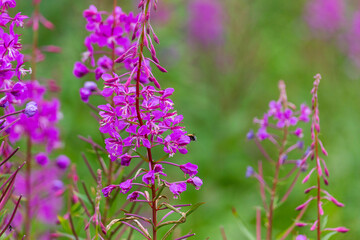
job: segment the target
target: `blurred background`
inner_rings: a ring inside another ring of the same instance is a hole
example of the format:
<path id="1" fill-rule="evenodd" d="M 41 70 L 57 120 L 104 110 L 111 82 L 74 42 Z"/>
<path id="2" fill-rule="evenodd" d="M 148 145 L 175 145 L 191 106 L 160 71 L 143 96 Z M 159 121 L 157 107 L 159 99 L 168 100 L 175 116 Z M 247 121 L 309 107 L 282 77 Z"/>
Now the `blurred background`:
<path id="1" fill-rule="evenodd" d="M 237 219 L 232 215 L 232 207 L 236 210 L 251 232 L 255 232 L 255 207 L 261 204 L 258 183 L 253 179 L 244 178 L 247 165 L 256 166 L 257 161 L 263 158 L 253 142 L 246 141 L 246 133 L 253 127 L 253 117 L 261 117 L 268 107 L 268 101 L 278 99 L 277 83 L 282 78 L 287 85 L 288 99 L 298 106 L 302 103 L 311 104 L 311 90 L 315 73 L 322 73 L 319 93 L 322 140 L 329 154 L 326 159 L 330 173 L 329 185 L 326 189 L 346 205 L 342 210 L 330 204 L 325 204 L 325 213 L 329 215 L 328 226 L 346 226 L 352 230 L 345 235 L 339 233 L 334 239 L 360 239 L 360 154 L 359 127 L 360 115 L 360 8 L 356 1 L 326 0 L 299 1 L 263 0 L 160 0 L 158 11 L 153 18 L 153 26 L 161 42 L 157 47 L 158 57 L 169 73 L 155 73 L 162 86 L 175 88 L 173 100 L 179 113 L 184 115 L 184 123 L 188 131 L 196 134 L 198 141 L 190 144 L 188 155 L 175 157 L 180 162 L 190 161 L 199 165 L 199 175 L 205 182 L 200 191 L 190 190 L 181 195 L 181 202 L 207 202 L 180 227 L 184 233 L 191 230 L 197 233 L 195 239 L 221 239 L 219 227 L 223 226 L 229 239 L 244 239 Z M 62 54 L 47 55 L 47 61 L 39 64 L 38 76 L 56 79 L 62 90 L 60 94 L 63 117 L 60 124 L 65 153 L 78 165 L 81 179 L 88 179 L 82 162 L 80 152 L 86 149 L 87 145 L 78 139 L 77 135 L 92 136 L 94 140 L 101 142 L 97 123 L 90 115 L 90 110 L 80 101 L 79 88 L 83 86 L 83 81 L 75 78 L 72 73 L 74 61 L 79 61 L 85 48 L 83 42 L 87 34 L 82 13 L 91 4 L 95 4 L 99 10 L 111 10 L 112 1 L 68 0 L 54 1 L 44 0 L 41 5 L 41 13 L 56 25 L 55 31 L 40 30 L 40 45 L 56 45 L 62 48 Z M 306 197 L 302 191 L 307 187 L 299 183 L 287 203 L 278 208 L 275 214 L 275 229 L 276 234 L 292 223 L 292 219 L 296 216 L 295 207 L 302 203 Z M 29 15 L 32 11 L 30 1 L 19 1 L 18 6 L 22 13 Z M 117 1 L 125 11 L 135 11 L 135 1 Z M 22 43 L 31 42 L 31 31 L 23 29 Z M 305 127 L 305 145 L 310 143 L 310 129 Z M 315 209 L 310 209 L 304 219 L 312 219 Z"/>

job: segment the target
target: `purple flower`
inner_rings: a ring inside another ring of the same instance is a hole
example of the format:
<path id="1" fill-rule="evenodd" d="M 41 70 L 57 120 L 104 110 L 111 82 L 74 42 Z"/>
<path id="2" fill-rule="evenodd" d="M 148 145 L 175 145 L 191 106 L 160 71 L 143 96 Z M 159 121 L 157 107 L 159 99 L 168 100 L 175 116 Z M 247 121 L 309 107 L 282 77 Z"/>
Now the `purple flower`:
<path id="1" fill-rule="evenodd" d="M 299 141 L 298 140 L 297 145 L 299 149 L 303 149 L 304 147 L 304 141 Z"/>
<path id="2" fill-rule="evenodd" d="M 128 195 L 127 199 L 132 202 L 133 201 L 137 200 L 140 194 L 140 192 L 139 191 L 136 191 L 132 192 L 132 193 Z"/>
<path id="3" fill-rule="evenodd" d="M 335 231 L 341 233 L 345 233 L 349 231 L 350 230 L 344 227 L 338 227 L 336 228 L 327 228 L 323 230 L 328 231 Z"/>
<path id="4" fill-rule="evenodd" d="M 308 240 L 308 238 L 304 235 L 298 235 L 296 238 L 296 240 Z"/>
<path id="5" fill-rule="evenodd" d="M 254 175 L 255 173 L 254 169 L 250 166 L 248 166 L 246 172 L 246 178 L 248 178 Z"/>
<path id="6" fill-rule="evenodd" d="M 170 156 L 172 156 L 178 151 L 183 154 L 186 154 L 187 152 L 187 148 L 186 150 L 185 146 L 190 143 L 190 139 L 184 132 L 180 130 L 176 130 L 165 138 L 164 141 L 164 151 L 168 153 L 169 153 Z"/>
<path id="7" fill-rule="evenodd" d="M 89 89 L 85 88 L 81 88 L 80 91 L 80 96 L 82 101 L 86 103 L 88 102 L 89 98 L 91 95 L 91 91 Z"/>
<path id="8" fill-rule="evenodd" d="M 149 185 L 150 184 L 154 184 L 155 180 L 155 172 L 153 171 L 149 171 L 143 176 L 142 180 L 145 184 Z"/>
<path id="9" fill-rule="evenodd" d="M 84 84 L 84 88 L 90 91 L 95 91 L 97 88 L 97 84 L 95 82 L 91 81 L 86 81 Z"/>
<path id="10" fill-rule="evenodd" d="M 62 181 L 57 179 L 53 181 L 53 185 L 52 188 L 54 191 L 58 191 L 62 189 L 63 189 L 64 185 Z"/>
<path id="11" fill-rule="evenodd" d="M 131 159 L 133 158 L 137 158 L 140 156 L 135 155 L 137 156 L 132 156 L 127 153 L 124 154 L 120 156 L 121 161 L 121 165 L 124 166 L 129 166 L 130 164 Z"/>
<path id="12" fill-rule="evenodd" d="M 195 177 L 187 179 L 187 183 L 189 183 L 193 185 L 194 187 L 195 185 L 195 189 L 198 190 L 199 190 L 203 183 L 201 179 L 198 177 Z"/>
<path id="13" fill-rule="evenodd" d="M 129 179 L 124 182 L 120 183 L 119 188 L 121 189 L 120 192 L 124 194 L 126 194 L 132 187 L 132 179 Z"/>
<path id="14" fill-rule="evenodd" d="M 255 135 L 253 130 L 252 129 L 247 133 L 246 138 L 249 140 L 253 139 Z"/>
<path id="15" fill-rule="evenodd" d="M 80 78 L 84 76 L 88 73 L 89 73 L 89 69 L 82 63 L 80 62 L 76 62 L 74 66 L 73 73 L 77 78 Z"/>
<path id="16" fill-rule="evenodd" d="M 110 185 L 102 189 L 102 194 L 103 192 L 104 197 L 109 197 L 111 193 L 114 189 L 119 187 L 119 185 Z"/>
<path id="17" fill-rule="evenodd" d="M 305 14 L 305 18 L 308 24 L 316 34 L 317 33 L 321 32 L 327 34 L 332 34 L 338 31 L 343 22 L 344 18 L 344 8 L 342 0 L 314 0 L 308 2 L 306 6 Z"/>
<path id="18" fill-rule="evenodd" d="M 174 194 L 174 198 L 177 199 L 180 194 L 185 191 L 186 191 L 186 183 L 184 182 L 180 182 L 182 183 L 175 183 L 171 184 L 169 188 L 172 193 Z"/>
<path id="19" fill-rule="evenodd" d="M 123 151 L 123 143 L 120 137 L 120 139 L 106 138 L 108 139 L 105 139 L 106 148 L 109 153 L 110 158 L 113 162 L 114 161 L 119 157 L 122 155 Z"/>
<path id="20" fill-rule="evenodd" d="M 216 0 L 194 0 L 190 2 L 188 9 L 189 15 L 189 30 L 190 38 L 201 44 L 207 45 L 218 44 L 222 42 L 224 29 L 223 28 L 223 8 L 220 2 Z"/>
<path id="21" fill-rule="evenodd" d="M 47 165 L 49 161 L 48 156 L 44 153 L 37 153 L 39 154 L 35 155 L 35 159 L 38 164 L 42 166 L 43 166 Z"/>
<path id="22" fill-rule="evenodd" d="M 301 104 L 300 109 L 301 113 L 299 117 L 299 120 L 305 122 L 309 122 L 310 118 L 309 117 L 311 113 L 311 109 L 307 106 L 305 104 Z"/>
<path id="23" fill-rule="evenodd" d="M 294 132 L 294 133 L 297 137 L 302 138 L 303 136 L 303 130 L 301 128 L 297 128 Z"/>
<path id="24" fill-rule="evenodd" d="M 153 170 L 155 174 L 157 174 L 155 173 L 165 176 L 167 175 L 163 172 L 163 170 L 164 169 L 161 164 L 157 164 L 155 165 Z"/>
<path id="25" fill-rule="evenodd" d="M 257 138 L 258 136 L 259 140 L 264 140 L 270 137 L 270 136 L 267 132 L 266 128 L 262 127 L 263 128 L 259 128 L 257 134 Z"/>
<path id="26" fill-rule="evenodd" d="M 27 89 L 25 84 L 21 83 L 22 82 L 17 82 L 13 87 L 10 93 L 17 98 L 18 98 L 25 93 Z"/>
<path id="27" fill-rule="evenodd" d="M 198 170 L 197 172 L 198 166 L 189 162 L 190 163 L 188 163 L 181 165 L 180 164 L 180 168 L 185 174 L 189 174 L 190 178 L 191 177 L 195 176 L 198 172 Z"/>
<path id="28" fill-rule="evenodd" d="M 64 170 L 64 169 L 68 168 L 68 167 L 70 164 L 70 159 L 65 155 L 62 155 L 58 156 L 56 160 L 56 164 L 59 168 Z"/>
<path id="29" fill-rule="evenodd" d="M 27 117 L 32 117 L 38 112 L 38 108 L 36 103 L 34 101 L 30 101 L 32 102 L 27 103 L 25 108 L 24 113 Z"/>

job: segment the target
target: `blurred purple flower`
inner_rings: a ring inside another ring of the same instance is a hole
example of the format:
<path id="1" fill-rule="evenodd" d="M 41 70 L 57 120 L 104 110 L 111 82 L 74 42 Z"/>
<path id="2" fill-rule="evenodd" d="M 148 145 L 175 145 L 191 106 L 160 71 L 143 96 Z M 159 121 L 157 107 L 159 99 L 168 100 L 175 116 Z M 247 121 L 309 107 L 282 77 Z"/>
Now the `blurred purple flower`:
<path id="1" fill-rule="evenodd" d="M 344 20 L 344 9 L 343 0 L 313 0 L 308 2 L 305 9 L 305 19 L 310 27 L 314 33 L 318 35 L 322 33 L 327 34 L 332 34 L 339 30 Z"/>
<path id="2" fill-rule="evenodd" d="M 47 165 L 49 161 L 48 156 L 44 153 L 37 153 L 39 154 L 35 155 L 35 159 L 38 164 L 42 166 L 43 166 Z"/>
<path id="3" fill-rule="evenodd" d="M 223 8 L 220 1 L 214 0 L 192 0 L 188 6 L 189 18 L 188 24 L 190 39 L 202 45 L 208 45 L 221 44 L 223 40 L 224 29 L 223 22 L 224 15 Z"/>
<path id="4" fill-rule="evenodd" d="M 64 170 L 64 169 L 68 168 L 68 167 L 70 164 L 70 159 L 65 155 L 61 155 L 57 157 L 56 162 L 56 163 L 59 168 Z"/>

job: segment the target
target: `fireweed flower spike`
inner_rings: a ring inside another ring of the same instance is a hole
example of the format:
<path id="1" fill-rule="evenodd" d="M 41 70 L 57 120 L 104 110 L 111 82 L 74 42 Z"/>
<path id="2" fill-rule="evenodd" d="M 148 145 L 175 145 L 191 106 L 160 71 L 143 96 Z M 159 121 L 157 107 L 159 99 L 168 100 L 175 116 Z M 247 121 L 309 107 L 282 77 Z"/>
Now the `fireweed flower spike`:
<path id="1" fill-rule="evenodd" d="M 2 122 L 10 143 L 14 144 L 23 138 L 27 139 L 26 163 L 26 174 L 19 173 L 14 185 L 14 194 L 19 196 L 23 195 L 27 198 L 25 204 L 20 204 L 12 225 L 20 238 L 24 235 L 29 239 L 40 237 L 36 231 L 31 229 L 31 224 L 35 219 L 48 224 L 56 224 L 57 214 L 60 210 L 62 205 L 61 196 L 63 185 L 60 179 L 63 172 L 49 162 L 47 156 L 52 150 L 61 146 L 58 129 L 56 125 L 61 116 L 59 109 L 59 102 L 56 98 L 49 101 L 44 99 L 46 89 L 36 80 L 37 63 L 45 59 L 42 51 L 59 52 L 58 48 L 54 46 L 38 47 L 38 40 L 39 22 L 47 28 L 53 28 L 53 25 L 42 16 L 39 11 L 40 0 L 33 1 L 34 7 L 34 12 L 26 25 L 32 27 L 34 36 L 32 45 L 33 47 L 31 56 L 25 56 L 19 52 L 21 48 L 20 35 L 15 33 L 15 28 L 24 26 L 24 20 L 29 18 L 18 13 L 14 16 L 8 16 L 7 8 L 16 6 L 16 0 L 1 1 L 1 13 L 0 18 L 1 26 L 6 31 L 1 31 L 0 50 L 1 54 L 0 67 L 0 75 L 1 95 L 0 106 L 4 108 L 6 118 Z M 31 80 L 16 82 L 11 79 L 20 79 L 27 74 L 31 74 Z M 41 154 L 33 154 L 33 148 L 36 144 L 36 149 L 43 149 Z M 24 63 L 30 58 L 31 68 L 26 69 Z M 21 111 L 14 111 L 17 106 L 22 107 Z M 34 159 L 37 164 L 33 165 Z M 15 113 L 24 113 L 18 115 Z"/>
<path id="2" fill-rule="evenodd" d="M 315 166 L 305 178 L 302 183 L 304 183 L 312 176 L 316 173 L 317 184 L 305 190 L 306 194 L 312 191 L 313 189 L 316 190 L 316 196 L 310 197 L 308 201 L 298 207 L 297 210 L 304 204 L 308 205 L 312 202 L 316 202 L 317 210 L 317 218 L 311 225 L 311 231 L 316 230 L 317 234 L 317 239 L 320 240 L 323 231 L 331 231 L 344 233 L 348 231 L 348 229 L 343 227 L 333 228 L 328 228 L 322 229 L 322 220 L 321 216 L 324 215 L 324 211 L 322 207 L 323 203 L 323 199 L 329 201 L 339 207 L 345 206 L 322 188 L 321 184 L 321 180 L 323 180 L 325 185 L 328 185 L 329 172 L 326 166 L 325 161 L 320 154 L 320 150 L 324 156 L 328 155 L 319 137 L 320 129 L 319 105 L 318 98 L 318 89 L 321 78 L 320 74 L 315 75 L 314 87 L 311 92 L 312 94 L 312 113 L 311 134 L 312 142 L 310 151 L 308 155 L 302 160 L 305 161 L 309 157 L 315 162 Z"/>
<path id="3" fill-rule="evenodd" d="M 246 139 L 254 141 L 266 160 L 274 167 L 275 173 L 272 177 L 272 183 L 267 183 L 268 176 L 264 175 L 262 167 L 263 161 L 259 161 L 258 171 L 249 166 L 246 170 L 246 177 L 255 177 L 259 182 L 261 196 L 268 223 L 267 224 L 267 229 L 266 240 L 272 240 L 273 220 L 274 212 L 276 208 L 274 199 L 279 198 L 279 203 L 284 203 L 290 194 L 301 173 L 306 171 L 306 164 L 301 161 L 306 152 L 303 148 L 305 142 L 298 140 L 303 137 L 303 133 L 302 128 L 296 126 L 301 122 L 309 122 L 309 116 L 311 113 L 311 109 L 304 104 L 302 104 L 299 110 L 295 105 L 288 101 L 285 88 L 285 84 L 282 80 L 279 83 L 280 96 L 278 100 L 270 101 L 268 111 L 264 114 L 262 118 L 255 118 L 253 122 L 259 126 L 257 131 L 250 130 L 247 134 Z M 264 140 L 268 140 L 274 145 L 278 152 L 276 161 L 270 156 L 262 145 Z M 283 196 L 279 196 L 278 189 L 278 183 L 292 178 L 290 186 L 287 186 L 287 190 Z M 290 144 L 292 140 L 290 139 L 295 139 L 294 143 Z M 289 232 L 281 239 L 285 239 Z M 259 240 L 262 236 L 257 236 Z"/>
<path id="4" fill-rule="evenodd" d="M 18 178 L 19 170 L 24 166 L 25 162 L 20 165 L 14 172 L 12 169 L 12 165 L 9 161 L 20 148 L 12 148 L 8 141 L 3 135 L 8 135 L 14 126 L 20 119 L 22 115 L 26 115 L 27 121 L 37 113 L 36 103 L 32 102 L 21 110 L 15 112 L 15 107 L 21 103 L 26 102 L 27 89 L 24 83 L 20 81 L 22 76 L 31 71 L 23 68 L 24 56 L 20 51 L 22 47 L 19 37 L 20 35 L 16 33 L 16 27 L 23 27 L 23 20 L 29 17 L 17 13 L 14 17 L 8 14 L 8 8 L 16 8 L 16 2 L 14 1 L 0 1 L 0 23 L 1 27 L 0 36 L 0 107 L 4 109 L 4 114 L 0 118 L 0 132 L 2 140 L 0 148 L 0 188 L 1 192 L 0 201 L 0 211 L 2 214 L 2 222 L 0 230 L 0 237 L 8 234 L 7 230 L 14 224 L 14 218 L 19 211 L 20 202 L 23 195 L 13 196 L 15 182 Z M 13 210 L 5 210 L 5 206 L 11 198 L 15 199 Z M 14 118 L 14 121 L 9 121 L 8 118 Z"/>
<path id="5" fill-rule="evenodd" d="M 105 135 L 105 150 L 108 155 L 109 164 L 105 173 L 108 179 L 107 186 L 102 189 L 103 195 L 107 198 L 101 220 L 107 223 L 110 201 L 120 193 L 128 195 L 127 199 L 132 202 L 145 202 L 151 209 L 151 218 L 139 216 L 136 212 L 127 214 L 131 214 L 131 218 L 127 217 L 121 222 L 149 239 L 158 239 L 158 228 L 173 224 L 169 222 L 162 222 L 158 220 L 160 211 L 168 210 L 177 212 L 182 216 L 175 224 L 179 224 L 186 219 L 187 213 L 181 211 L 184 205 L 172 207 L 161 193 L 166 187 L 171 192 L 174 198 L 179 198 L 189 185 L 198 190 L 202 184 L 202 180 L 196 176 L 199 167 L 191 163 L 179 164 L 163 161 L 170 157 L 174 158 L 176 153 L 187 154 L 186 146 L 190 143 L 190 139 L 181 124 L 183 117 L 174 110 L 174 104 L 170 97 L 175 92 L 173 88 L 162 89 L 152 72 L 152 67 L 156 67 L 162 72 L 166 72 L 165 68 L 161 66 L 155 50 L 154 43 L 160 43 L 150 23 L 151 9 L 156 7 L 157 2 L 152 0 L 142 0 L 139 4 L 140 13 L 136 16 L 131 13 L 126 14 L 117 6 L 115 0 L 112 13 L 100 11 L 92 4 L 83 14 L 87 21 L 86 29 L 91 33 L 85 40 L 86 51 L 83 55 L 82 62 L 75 63 L 74 70 L 74 75 L 79 78 L 93 74 L 97 83 L 86 82 L 80 92 L 81 99 L 94 109 L 90 102 L 93 95 L 101 95 L 108 103 L 98 106 L 100 118 L 100 132 Z M 124 178 L 119 182 L 114 182 L 118 174 L 112 172 L 116 167 L 112 164 L 120 164 L 122 168 L 131 165 L 133 161 L 141 162 L 130 173 L 128 177 Z M 183 179 L 172 183 L 167 180 L 166 167 L 177 167 L 184 175 Z M 151 151 L 155 148 L 161 149 L 167 154 L 156 159 Z M 139 220 L 144 220 L 151 223 L 152 229 L 152 235 L 142 224 Z M 146 163 L 148 167 L 140 169 L 141 163 Z M 96 149 L 98 145 L 86 139 Z M 108 224 L 107 229 L 111 228 L 115 220 Z M 164 237 L 168 237 L 172 232 L 171 228 Z M 150 54 L 149 58 L 145 53 L 146 48 Z M 193 205 L 191 211 L 200 205 Z"/>

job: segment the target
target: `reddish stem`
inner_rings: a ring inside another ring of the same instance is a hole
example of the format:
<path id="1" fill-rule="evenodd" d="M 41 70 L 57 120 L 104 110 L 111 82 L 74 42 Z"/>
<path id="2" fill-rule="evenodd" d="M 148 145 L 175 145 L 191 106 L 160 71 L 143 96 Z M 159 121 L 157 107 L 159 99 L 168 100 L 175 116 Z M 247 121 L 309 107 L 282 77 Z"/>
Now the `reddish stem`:
<path id="1" fill-rule="evenodd" d="M 32 153 L 31 155 L 32 143 L 31 138 L 32 137 L 28 136 L 27 141 L 27 148 L 26 163 L 27 161 L 26 168 L 26 200 L 25 219 L 25 233 L 26 239 L 31 239 L 31 234 L 30 236 L 31 230 L 31 163 Z"/>
<path id="2" fill-rule="evenodd" d="M 262 209 L 258 208 L 256 210 L 256 238 L 257 240 L 261 240 L 261 210 Z"/>
<path id="3" fill-rule="evenodd" d="M 137 66 L 136 87 L 136 111 L 138 120 L 141 126 L 143 125 L 143 121 L 141 117 L 140 106 L 140 82 L 141 70 L 143 59 L 144 38 L 145 36 L 145 28 L 146 20 L 145 20 L 142 26 L 141 34 L 139 44 L 140 44 L 139 55 L 139 60 Z M 157 238 L 157 210 L 156 193 L 155 184 L 151 184 L 152 201 L 152 205 L 151 203 L 152 210 L 153 232 L 153 236 L 152 240 L 156 240 Z M 147 148 L 147 152 L 149 160 L 150 166 L 150 170 L 154 169 L 155 162 L 154 162 L 152 157 L 151 148 Z M 148 8 L 149 8 L 150 0 L 147 0 L 146 6 L 145 7 L 144 16 L 148 15 L 147 14 Z M 147 139 L 147 134 L 146 137 Z"/>

